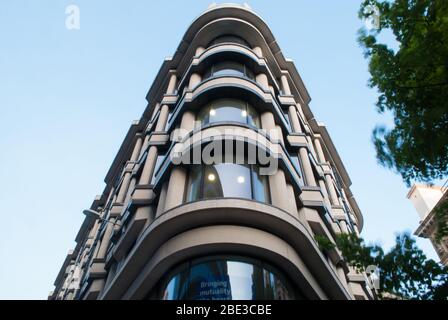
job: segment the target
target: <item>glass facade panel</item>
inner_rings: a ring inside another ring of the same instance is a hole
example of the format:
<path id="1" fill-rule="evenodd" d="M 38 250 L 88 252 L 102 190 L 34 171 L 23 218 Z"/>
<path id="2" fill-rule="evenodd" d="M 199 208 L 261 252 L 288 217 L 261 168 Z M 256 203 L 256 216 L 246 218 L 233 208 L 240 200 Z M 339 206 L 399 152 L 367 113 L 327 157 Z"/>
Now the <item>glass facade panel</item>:
<path id="1" fill-rule="evenodd" d="M 244 65 L 241 64 L 236 62 L 226 61 L 228 62 L 225 62 L 219 63 L 213 66 L 213 76 L 226 76 L 230 75 L 239 76 L 243 76 L 245 75 L 244 68 L 245 70 Z"/>
<path id="2" fill-rule="evenodd" d="M 258 113 L 251 105 L 247 105 L 247 124 L 258 128 L 262 128 L 261 127 L 260 119 Z"/>
<path id="3" fill-rule="evenodd" d="M 253 196 L 254 200 L 260 201 L 261 202 L 270 203 L 269 191 L 268 184 L 268 177 L 265 175 L 260 175 L 259 171 L 259 167 L 253 166 L 252 174 Z"/>
<path id="4" fill-rule="evenodd" d="M 265 269 L 263 271 L 263 276 L 265 285 L 264 289 L 265 291 L 265 295 L 266 299 L 275 300 L 289 300 L 291 295 L 290 291 L 276 274 Z"/>
<path id="5" fill-rule="evenodd" d="M 213 165 L 194 165 L 190 167 L 189 184 L 186 199 L 187 202 L 203 199 L 222 198 L 227 197 L 251 199 L 266 203 L 270 202 L 268 183 L 267 176 L 260 175 L 257 166 L 231 163 L 220 163 Z"/>
<path id="6" fill-rule="evenodd" d="M 304 185 L 304 182 L 302 170 L 300 160 L 298 156 L 290 156 L 291 161 L 295 168 L 300 180 L 299 181 L 299 185 L 302 186 Z"/>
<path id="7" fill-rule="evenodd" d="M 188 299 L 189 279 L 189 270 L 185 270 L 173 276 L 167 285 L 163 293 L 162 300 L 181 300 Z"/>
<path id="8" fill-rule="evenodd" d="M 161 154 L 163 155 L 158 155 L 156 161 L 154 168 L 154 172 L 152 176 L 151 181 L 150 183 L 153 184 L 155 183 L 156 177 L 159 169 L 162 163 L 166 156 L 167 155 Z"/>
<path id="9" fill-rule="evenodd" d="M 222 122 L 230 121 L 241 122 L 246 123 L 246 114 L 244 113 L 245 105 L 242 101 L 230 99 L 223 99 L 216 101 L 210 105 L 209 114 L 209 123 Z"/>
<path id="10" fill-rule="evenodd" d="M 191 272 L 190 276 L 191 278 L 188 299 L 193 300 L 232 300 L 232 291 L 230 287 L 230 279 L 227 268 L 227 265 L 225 261 L 210 261 L 210 262 L 198 264 L 191 267 Z"/>
<path id="11" fill-rule="evenodd" d="M 201 190 L 202 170 L 202 166 L 200 165 L 192 165 L 190 168 L 190 180 L 188 188 L 187 197 L 187 202 L 189 202 L 197 200 L 201 198 Z"/>
<path id="12" fill-rule="evenodd" d="M 162 282 L 162 287 L 161 300 L 168 300 L 259 300 L 268 299 L 285 300 L 294 299 L 296 296 L 291 288 L 291 284 L 287 283 L 285 278 L 263 263 L 255 260 L 242 258 L 236 258 L 216 257 L 214 258 L 197 260 L 189 262 L 181 272 L 177 272 L 169 278 L 167 282 Z"/>
<path id="13" fill-rule="evenodd" d="M 238 197 L 252 199 L 251 192 L 250 170 L 248 166 L 244 165 L 239 165 L 231 163 L 223 163 L 210 166 L 205 167 L 204 193 L 204 198 L 231 197 Z"/>
<path id="14" fill-rule="evenodd" d="M 244 77 L 253 80 L 255 79 L 253 72 L 243 64 L 237 62 L 231 61 L 224 61 L 226 62 L 221 62 L 213 65 L 206 71 L 203 77 L 205 79 L 212 77 L 225 76 L 231 76 Z"/>
<path id="15" fill-rule="evenodd" d="M 232 300 L 254 300 L 263 299 L 264 297 L 260 294 L 263 286 L 261 276 L 260 278 L 261 272 L 260 267 L 252 264 L 234 261 L 227 262 L 228 268 L 228 272 L 230 281 L 230 285 L 232 292 Z"/>
<path id="16" fill-rule="evenodd" d="M 204 125 L 222 122 L 237 122 L 260 128 L 260 123 L 259 116 L 255 109 L 244 101 L 233 99 L 220 99 L 209 104 L 200 110 L 196 117 L 196 121 L 198 125 Z"/>

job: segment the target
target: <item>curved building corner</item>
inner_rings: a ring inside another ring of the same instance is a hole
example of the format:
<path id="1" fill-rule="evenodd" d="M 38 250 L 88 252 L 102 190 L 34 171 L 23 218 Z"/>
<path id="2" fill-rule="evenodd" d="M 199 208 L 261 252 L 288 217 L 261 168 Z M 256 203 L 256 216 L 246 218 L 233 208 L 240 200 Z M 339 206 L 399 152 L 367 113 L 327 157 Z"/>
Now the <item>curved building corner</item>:
<path id="1" fill-rule="evenodd" d="M 248 7 L 236 5 L 214 5 L 196 19 L 187 30 L 173 57 L 164 61 L 147 95 L 148 104 L 141 118 L 132 124 L 105 178 L 106 186 L 102 194 L 95 198 L 76 237 L 76 247 L 67 256 L 55 281 L 55 288 L 48 299 L 162 299 L 166 300 L 239 299 L 257 300 L 262 299 L 371 299 L 375 296 L 368 285 L 369 279 L 348 266 L 337 249 L 321 250 L 316 239 L 323 238 L 333 242 L 338 233 L 361 233 L 363 217 L 350 190 L 351 181 L 324 125 L 316 121 L 309 107 L 310 97 L 293 62 L 285 58 L 267 24 Z"/>

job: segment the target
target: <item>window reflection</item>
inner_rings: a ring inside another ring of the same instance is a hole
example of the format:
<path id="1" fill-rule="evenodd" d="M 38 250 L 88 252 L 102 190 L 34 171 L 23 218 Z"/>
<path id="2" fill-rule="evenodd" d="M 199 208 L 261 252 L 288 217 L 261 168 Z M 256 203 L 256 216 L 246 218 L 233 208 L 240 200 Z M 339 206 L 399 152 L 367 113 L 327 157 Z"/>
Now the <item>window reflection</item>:
<path id="1" fill-rule="evenodd" d="M 253 107 L 244 101 L 233 99 L 219 99 L 203 107 L 197 115 L 196 121 L 198 126 L 221 122 L 237 122 L 260 128 L 260 122 L 259 115 Z"/>
<path id="2" fill-rule="evenodd" d="M 158 171 L 162 163 L 166 156 L 165 154 L 161 154 L 163 155 L 158 155 L 154 168 L 154 174 L 152 176 L 151 180 L 151 184 L 154 184 L 157 176 Z"/>
<path id="3" fill-rule="evenodd" d="M 211 166 L 206 166 L 205 169 L 204 198 L 233 197 L 252 198 L 251 191 L 250 167 L 245 165 L 236 165 L 232 163 L 222 163 Z"/>
<path id="4" fill-rule="evenodd" d="M 187 293 L 189 282 L 189 273 L 187 269 L 173 276 L 166 286 L 161 300 L 173 300 L 188 299 L 188 291 Z"/>
<path id="5" fill-rule="evenodd" d="M 161 300 L 177 300 L 181 299 L 190 300 L 261 300 L 265 299 L 284 300 L 294 299 L 298 297 L 293 291 L 290 285 L 280 273 L 268 265 L 256 260 L 241 258 L 211 257 L 207 259 L 191 260 L 181 272 L 177 272 L 168 279 L 168 282 L 162 282 L 162 287 Z"/>
<path id="6" fill-rule="evenodd" d="M 190 282 L 188 299 L 193 300 L 232 300 L 232 290 L 230 282 L 230 277 L 226 263 L 221 261 L 209 261 L 211 262 L 198 264 L 190 268 Z"/>
<path id="7" fill-rule="evenodd" d="M 261 175 L 259 171 L 260 169 L 259 167 L 253 166 L 253 169 L 251 173 L 252 174 L 253 188 L 253 199 L 262 202 L 269 203 L 270 201 L 269 196 L 268 177 L 265 175 Z"/>
<path id="8" fill-rule="evenodd" d="M 293 164 L 299 177 L 299 183 L 301 187 L 302 185 L 303 187 L 304 183 L 301 164 L 299 157 L 294 155 L 291 155 L 290 157 Z"/>
<path id="9" fill-rule="evenodd" d="M 263 299 L 263 296 L 259 293 L 261 293 L 262 285 L 259 280 L 257 275 L 260 271 L 260 268 L 248 263 L 237 262 L 233 261 L 227 262 L 228 267 L 229 279 L 232 290 L 233 296 L 233 300 L 250 300 Z"/>
<path id="10" fill-rule="evenodd" d="M 230 163 L 220 163 L 212 165 L 193 165 L 190 167 L 189 182 L 186 200 L 193 201 L 203 199 L 230 197 L 251 199 L 266 203 L 270 202 L 267 176 L 260 174 L 258 166 L 252 165 Z"/>
<path id="11" fill-rule="evenodd" d="M 194 165 L 190 166 L 190 179 L 189 177 L 190 182 L 188 186 L 187 197 L 186 199 L 188 203 L 189 202 L 197 200 L 201 198 L 202 170 L 202 166 L 200 165 Z"/>

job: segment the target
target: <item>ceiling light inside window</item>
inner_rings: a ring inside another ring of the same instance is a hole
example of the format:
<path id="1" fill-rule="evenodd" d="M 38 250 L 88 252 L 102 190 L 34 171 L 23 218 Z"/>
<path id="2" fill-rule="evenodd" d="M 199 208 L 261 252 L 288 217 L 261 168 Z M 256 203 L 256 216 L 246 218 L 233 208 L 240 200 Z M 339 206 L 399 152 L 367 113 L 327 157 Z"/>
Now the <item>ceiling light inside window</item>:
<path id="1" fill-rule="evenodd" d="M 214 181 L 215 179 L 215 175 L 213 174 L 209 174 L 208 177 L 209 182 L 210 181 Z"/>
<path id="2" fill-rule="evenodd" d="M 242 117 L 246 117 L 247 115 L 247 111 L 243 110 L 241 113 Z"/>
<path id="3" fill-rule="evenodd" d="M 237 178 L 237 182 L 241 184 L 245 182 L 245 180 L 244 176 L 238 176 Z"/>
<path id="4" fill-rule="evenodd" d="M 215 116 L 216 114 L 216 112 L 213 108 L 212 110 L 211 108 L 210 113 L 211 116 Z"/>

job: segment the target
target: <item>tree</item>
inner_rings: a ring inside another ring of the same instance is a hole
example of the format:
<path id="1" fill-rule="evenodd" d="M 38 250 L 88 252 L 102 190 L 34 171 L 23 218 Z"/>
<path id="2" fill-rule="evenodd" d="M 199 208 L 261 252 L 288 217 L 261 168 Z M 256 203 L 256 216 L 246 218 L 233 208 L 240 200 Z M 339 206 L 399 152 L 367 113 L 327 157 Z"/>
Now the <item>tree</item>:
<path id="1" fill-rule="evenodd" d="M 379 113 L 390 112 L 394 120 L 394 127 L 390 129 L 380 125 L 374 129 L 373 138 L 378 160 L 381 164 L 398 172 L 408 185 L 414 180 L 429 181 L 442 178 L 448 174 L 448 1 L 432 0 L 363 0 L 358 16 L 362 19 L 372 19 L 372 8 L 379 8 L 379 28 L 368 31 L 364 28 L 360 30 L 359 42 L 363 48 L 365 56 L 369 61 L 369 70 L 371 75 L 369 86 L 378 90 L 379 95 L 376 106 Z M 399 46 L 396 52 L 386 44 L 378 42 L 379 35 L 388 30 L 392 32 Z"/>
<path id="2" fill-rule="evenodd" d="M 367 267 L 372 265 L 378 267 L 380 271 L 380 284 L 379 293 L 380 297 L 386 293 L 389 293 L 404 299 L 434 300 L 444 300 L 448 299 L 448 268 L 441 265 L 426 256 L 417 246 L 414 240 L 407 232 L 397 236 L 394 247 L 386 254 L 379 245 L 366 245 L 363 239 L 358 237 L 354 234 L 341 234 L 336 237 L 336 245 L 342 253 L 342 255 L 349 265 L 360 271 L 365 271 Z"/>

